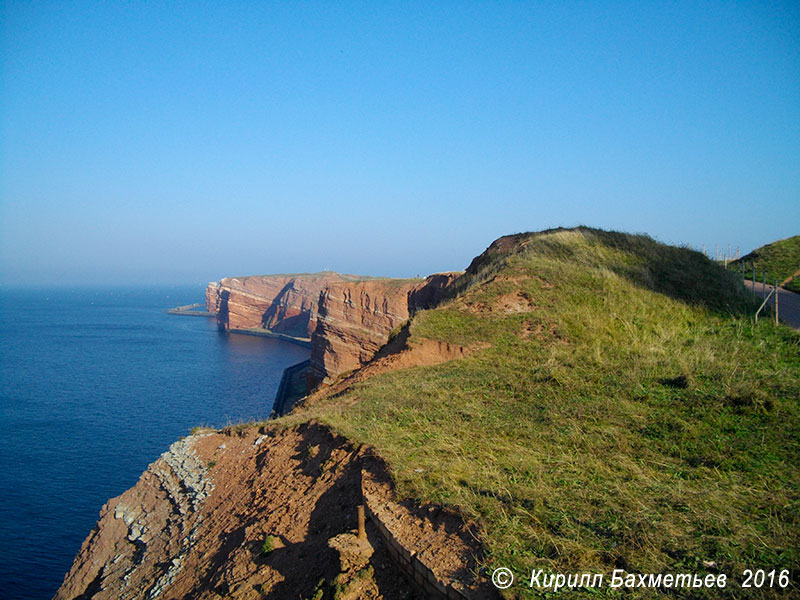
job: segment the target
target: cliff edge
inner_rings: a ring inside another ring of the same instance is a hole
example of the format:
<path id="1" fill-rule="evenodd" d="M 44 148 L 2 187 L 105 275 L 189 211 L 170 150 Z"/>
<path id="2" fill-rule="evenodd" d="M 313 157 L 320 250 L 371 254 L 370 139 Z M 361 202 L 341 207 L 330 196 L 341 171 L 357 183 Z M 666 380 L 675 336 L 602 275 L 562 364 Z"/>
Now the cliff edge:
<path id="1" fill-rule="evenodd" d="M 363 447 L 356 447 L 326 427 L 311 423 L 289 428 L 248 426 L 198 433 L 178 441 L 145 471 L 135 486 L 103 506 L 98 524 L 83 544 L 55 599 L 67 599 L 280 598 L 402 599 L 412 597 L 414 589 L 428 597 L 425 586 L 438 585 L 445 597 L 470 598 L 483 589 L 473 579 L 480 555 L 473 530 L 452 513 L 394 501 L 384 464 Z M 366 540 L 357 544 L 357 506 L 366 503 L 371 518 L 366 525 Z M 426 575 L 427 582 L 414 583 L 415 570 Z"/>
<path id="2" fill-rule="evenodd" d="M 450 284 L 458 277 L 458 273 L 436 274 L 424 279 L 405 279 L 375 278 L 327 272 L 311 274 L 272 275 L 228 278 L 209 283 L 206 292 L 206 310 L 217 313 L 218 326 L 225 331 L 263 331 L 288 335 L 311 343 L 311 370 L 316 380 L 330 382 L 343 373 L 356 369 L 367 363 L 388 340 L 391 332 L 399 327 L 417 310 L 431 307 L 444 297 Z"/>
<path id="3" fill-rule="evenodd" d="M 498 593 L 480 577 L 502 566 L 517 576 L 504 598 L 539 598 L 551 591 L 531 584 L 531 573 L 588 573 L 609 579 L 616 570 L 690 577 L 730 576 L 729 589 L 648 589 L 646 597 L 738 597 L 745 569 L 768 564 L 785 582 L 758 595 L 767 599 L 796 595 L 798 532 L 797 504 L 800 487 L 796 434 L 800 420 L 800 357 L 796 332 L 750 316 L 757 306 L 739 278 L 696 251 L 663 245 L 645 236 L 576 227 L 498 238 L 460 277 L 438 276 L 419 282 L 376 280 L 330 281 L 319 293 L 312 336 L 320 347 L 318 367 L 338 380 L 308 396 L 290 415 L 268 423 L 199 434 L 179 442 L 149 468 L 135 488 L 108 503 L 62 586 L 57 598 L 314 598 L 318 600 L 369 598 L 491 598 Z M 607 586 L 574 591 L 578 596 L 616 598 L 621 591 Z M 363 504 L 368 519 L 364 537 L 354 534 L 358 504 Z M 392 338 L 369 360 L 372 340 Z M 370 361 L 347 376 L 344 369 Z"/>

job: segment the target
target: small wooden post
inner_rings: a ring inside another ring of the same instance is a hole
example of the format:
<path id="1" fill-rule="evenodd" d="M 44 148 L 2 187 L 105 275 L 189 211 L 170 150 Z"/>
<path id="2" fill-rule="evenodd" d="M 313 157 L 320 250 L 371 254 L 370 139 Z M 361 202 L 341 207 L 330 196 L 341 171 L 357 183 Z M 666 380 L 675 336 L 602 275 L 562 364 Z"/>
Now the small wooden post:
<path id="1" fill-rule="evenodd" d="M 779 295 L 778 282 L 776 279 L 775 283 L 775 287 L 774 291 L 775 295 L 775 324 L 778 325 L 779 319 L 779 304 L 778 297 Z"/>
<path id="2" fill-rule="evenodd" d="M 365 516 L 364 505 L 358 505 L 357 509 L 358 519 L 358 540 L 366 540 L 365 521 Z"/>

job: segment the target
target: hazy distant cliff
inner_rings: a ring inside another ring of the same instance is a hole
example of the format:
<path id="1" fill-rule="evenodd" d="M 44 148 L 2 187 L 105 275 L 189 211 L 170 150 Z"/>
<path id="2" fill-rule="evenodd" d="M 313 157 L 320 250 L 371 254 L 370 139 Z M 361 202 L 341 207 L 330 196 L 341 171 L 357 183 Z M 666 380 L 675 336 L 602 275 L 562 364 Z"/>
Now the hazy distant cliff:
<path id="1" fill-rule="evenodd" d="M 309 338 L 316 326 L 317 306 L 320 292 L 332 283 L 343 280 L 345 276 L 330 272 L 313 274 L 255 276 L 227 278 L 209 284 L 206 294 L 207 309 L 218 313 L 218 325 L 226 330 L 262 328 L 303 338 Z"/>
<path id="2" fill-rule="evenodd" d="M 429 307 L 442 298 L 448 285 L 457 274 L 437 274 L 424 279 L 367 278 L 330 272 L 313 274 L 253 276 L 223 279 L 209 284 L 206 293 L 207 310 L 218 313 L 218 325 L 224 330 L 251 329 L 264 329 L 301 338 L 311 338 L 312 348 L 311 362 L 314 373 L 320 380 L 328 380 L 366 363 L 387 340 L 391 331 L 401 325 L 416 310 Z"/>

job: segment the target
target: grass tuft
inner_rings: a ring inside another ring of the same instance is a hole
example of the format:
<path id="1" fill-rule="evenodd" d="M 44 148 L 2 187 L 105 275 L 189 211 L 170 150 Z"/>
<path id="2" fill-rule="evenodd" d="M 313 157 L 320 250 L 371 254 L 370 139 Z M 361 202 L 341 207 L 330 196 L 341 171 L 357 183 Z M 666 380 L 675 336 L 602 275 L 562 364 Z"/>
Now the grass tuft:
<path id="1" fill-rule="evenodd" d="M 261 546 L 261 554 L 263 558 L 267 556 L 275 549 L 277 540 L 273 535 L 269 535 L 265 537 L 265 538 Z"/>

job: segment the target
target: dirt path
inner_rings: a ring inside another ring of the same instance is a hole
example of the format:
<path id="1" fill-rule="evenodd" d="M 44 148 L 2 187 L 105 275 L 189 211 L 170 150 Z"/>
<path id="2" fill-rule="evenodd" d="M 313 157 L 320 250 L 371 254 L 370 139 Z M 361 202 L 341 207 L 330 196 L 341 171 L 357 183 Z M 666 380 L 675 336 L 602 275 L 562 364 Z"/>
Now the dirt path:
<path id="1" fill-rule="evenodd" d="M 780 288 L 778 290 L 778 311 L 780 320 L 799 332 L 800 330 L 800 295 Z M 765 285 L 760 282 L 755 282 L 755 291 L 757 296 L 763 299 L 774 287 L 770 285 Z M 753 283 L 749 280 L 745 280 L 746 289 L 753 289 Z M 768 301 L 769 306 L 774 310 L 774 297 Z M 774 313 L 767 313 L 769 316 L 774 315 Z M 764 314 L 765 307 L 761 314 Z"/>

